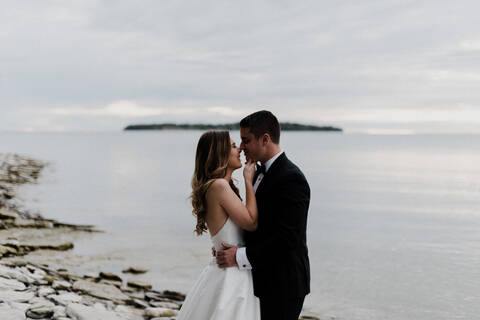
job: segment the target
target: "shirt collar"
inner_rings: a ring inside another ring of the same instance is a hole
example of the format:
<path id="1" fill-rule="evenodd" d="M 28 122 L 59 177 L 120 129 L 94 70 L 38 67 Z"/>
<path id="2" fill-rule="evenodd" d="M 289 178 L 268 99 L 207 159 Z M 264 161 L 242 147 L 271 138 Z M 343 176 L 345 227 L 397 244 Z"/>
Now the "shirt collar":
<path id="1" fill-rule="evenodd" d="M 280 151 L 266 162 L 265 162 L 264 166 L 265 164 L 265 172 L 267 172 L 273 163 L 283 152 L 284 151 Z"/>

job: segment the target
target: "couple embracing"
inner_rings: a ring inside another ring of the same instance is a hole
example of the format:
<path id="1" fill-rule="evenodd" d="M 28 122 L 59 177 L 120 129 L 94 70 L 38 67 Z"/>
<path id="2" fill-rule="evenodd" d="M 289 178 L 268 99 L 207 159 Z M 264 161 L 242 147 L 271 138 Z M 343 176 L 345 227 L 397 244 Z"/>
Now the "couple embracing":
<path id="1" fill-rule="evenodd" d="M 202 272 L 187 297 L 178 315 L 179 320 L 297 320 L 301 311 L 305 297 L 310 291 L 310 274 L 306 235 L 307 216 L 310 198 L 309 186 L 301 170 L 288 159 L 280 147 L 280 126 L 276 117 L 269 111 L 258 111 L 244 118 L 240 123 L 241 145 L 237 146 L 226 131 L 209 131 L 202 135 L 197 146 L 191 196 L 194 214 L 197 218 L 196 231 L 199 235 L 208 230 L 213 244 L 215 257 Z M 243 171 L 245 182 L 245 205 L 241 200 L 238 189 L 232 181 L 232 171 L 242 167 L 240 156 L 241 150 L 245 153 L 246 161 Z M 262 165 L 255 168 L 258 161 Z"/>

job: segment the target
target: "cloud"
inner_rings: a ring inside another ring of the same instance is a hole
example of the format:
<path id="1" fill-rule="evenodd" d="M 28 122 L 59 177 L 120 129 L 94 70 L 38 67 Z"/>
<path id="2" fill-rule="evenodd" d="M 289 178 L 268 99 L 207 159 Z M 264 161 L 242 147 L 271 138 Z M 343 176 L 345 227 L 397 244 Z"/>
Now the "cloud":
<path id="1" fill-rule="evenodd" d="M 218 115 L 235 118 L 245 114 L 249 110 L 218 106 L 216 107 L 208 107 L 204 109 L 183 107 L 153 107 L 143 106 L 133 101 L 127 101 L 123 100 L 110 103 L 102 107 L 71 107 L 51 108 L 40 112 L 45 116 L 72 117 L 102 117 L 133 118 L 139 118 L 154 117 L 166 115 L 177 115 L 193 117 L 197 116 L 200 114 Z M 23 111 L 26 112 L 32 112 L 31 108 Z"/>
<path id="2" fill-rule="evenodd" d="M 156 116 L 165 114 L 167 110 L 160 108 L 144 107 L 130 101 L 118 101 L 99 108 L 72 107 L 56 108 L 47 109 L 44 114 L 56 116 L 65 116 L 70 117 L 74 116 L 95 117 L 117 117 L 121 118 L 144 117 Z"/>
<path id="3" fill-rule="evenodd" d="M 474 1 L 456 2 L 386 0 L 381 2 L 370 0 L 359 2 L 345 1 L 325 2 L 309 0 L 300 2 L 252 1 L 241 2 L 148 0 L 137 3 L 125 0 L 110 2 L 91 0 L 67 2 L 29 0 L 20 2 L 7 2 L 0 14 L 0 89 L 1 127 L 10 129 L 30 127 L 31 117 L 48 117 L 51 126 L 70 128 L 102 126 L 116 129 L 126 121 L 162 121 L 192 122 L 197 120 L 217 122 L 235 119 L 258 108 L 267 107 L 287 120 L 304 119 L 317 124 L 327 119 L 340 121 L 354 117 L 347 125 L 398 119 L 421 125 L 420 119 L 427 121 L 431 111 L 438 118 L 448 118 L 442 110 L 455 113 L 452 119 L 467 119 L 463 112 L 454 111 L 460 105 L 467 105 L 474 111 L 480 104 L 480 93 L 477 89 L 480 71 L 477 14 L 480 4 Z"/>

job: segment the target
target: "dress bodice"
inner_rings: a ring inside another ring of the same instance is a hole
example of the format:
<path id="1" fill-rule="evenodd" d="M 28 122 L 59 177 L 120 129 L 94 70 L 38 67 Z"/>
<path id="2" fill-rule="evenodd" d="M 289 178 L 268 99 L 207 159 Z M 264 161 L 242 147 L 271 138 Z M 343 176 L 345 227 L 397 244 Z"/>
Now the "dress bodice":
<path id="1" fill-rule="evenodd" d="M 227 218 L 226 222 L 218 232 L 213 236 L 211 238 L 212 243 L 216 250 L 223 249 L 222 242 L 237 246 L 244 246 L 243 234 L 243 230 L 237 226 L 232 222 L 230 218 Z"/>

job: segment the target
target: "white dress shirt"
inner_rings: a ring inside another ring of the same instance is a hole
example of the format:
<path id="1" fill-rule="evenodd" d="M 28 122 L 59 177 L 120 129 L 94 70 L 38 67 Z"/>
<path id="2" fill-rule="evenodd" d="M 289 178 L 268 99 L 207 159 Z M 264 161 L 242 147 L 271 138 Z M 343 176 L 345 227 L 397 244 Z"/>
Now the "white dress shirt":
<path id="1" fill-rule="evenodd" d="M 247 257 L 246 253 L 246 249 L 245 247 L 241 247 L 237 249 L 236 254 L 236 259 L 239 269 L 252 269 L 252 267 Z M 267 172 L 273 163 L 283 152 L 284 151 L 280 151 L 266 162 L 265 163 L 265 172 Z M 257 176 L 257 178 L 254 185 L 254 190 L 256 193 L 256 191 L 264 176 L 264 175 L 265 174 L 261 173 Z"/>

